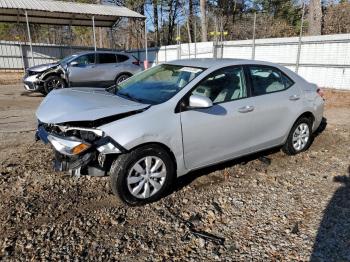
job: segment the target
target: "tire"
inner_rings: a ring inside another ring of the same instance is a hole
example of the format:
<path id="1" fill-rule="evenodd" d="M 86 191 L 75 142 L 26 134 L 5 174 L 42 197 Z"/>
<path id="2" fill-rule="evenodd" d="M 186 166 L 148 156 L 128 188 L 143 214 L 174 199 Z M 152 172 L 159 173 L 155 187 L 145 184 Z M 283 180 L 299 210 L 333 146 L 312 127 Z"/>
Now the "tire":
<path id="1" fill-rule="evenodd" d="M 119 156 L 112 164 L 110 172 L 112 192 L 125 203 L 131 206 L 141 205 L 159 200 L 169 189 L 173 183 L 175 178 L 175 166 L 173 161 L 168 152 L 158 145 L 146 145 L 138 148 L 128 153 Z M 146 161 L 149 161 L 148 168 L 149 171 L 147 171 Z"/>
<path id="2" fill-rule="evenodd" d="M 46 91 L 43 89 L 44 90 L 41 90 L 38 92 L 45 96 L 47 95 Z"/>
<path id="3" fill-rule="evenodd" d="M 129 74 L 122 74 L 120 75 L 116 78 L 115 83 L 118 84 L 124 81 L 130 77 L 132 76 Z"/>
<path id="4" fill-rule="evenodd" d="M 47 94 L 53 90 L 56 89 L 65 88 L 66 86 L 65 81 L 61 78 L 58 76 L 49 76 L 45 81 L 44 86 L 44 90 L 46 94 Z"/>
<path id="5" fill-rule="evenodd" d="M 288 136 L 287 140 L 282 149 L 287 155 L 294 155 L 304 151 L 308 149 L 309 148 L 311 144 L 313 139 L 312 128 L 313 121 L 309 118 L 305 117 L 300 117 L 294 124 Z"/>

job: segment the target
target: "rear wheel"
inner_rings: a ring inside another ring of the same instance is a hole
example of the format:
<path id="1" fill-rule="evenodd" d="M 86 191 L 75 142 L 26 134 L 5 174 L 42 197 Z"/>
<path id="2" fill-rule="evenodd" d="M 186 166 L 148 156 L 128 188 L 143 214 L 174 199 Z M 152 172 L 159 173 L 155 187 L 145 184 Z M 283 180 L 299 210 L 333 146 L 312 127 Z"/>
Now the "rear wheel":
<path id="1" fill-rule="evenodd" d="M 65 81 L 61 78 L 58 76 L 49 76 L 45 81 L 44 86 L 44 90 L 46 94 L 47 94 L 53 90 L 56 89 L 65 88 L 66 86 Z"/>
<path id="2" fill-rule="evenodd" d="M 119 75 L 116 79 L 116 84 L 118 84 L 124 81 L 130 77 L 130 75 L 128 74 L 121 74 L 123 75 Z"/>
<path id="3" fill-rule="evenodd" d="M 121 155 L 113 162 L 110 173 L 111 177 L 111 184 L 113 193 L 117 196 L 124 202 L 130 205 L 140 205 L 155 201 L 162 197 L 165 192 L 169 189 L 175 177 L 175 170 L 173 161 L 166 150 L 159 146 L 155 145 L 151 145 L 138 148 L 128 153 Z"/>
<path id="4" fill-rule="evenodd" d="M 283 147 L 283 151 L 287 154 L 290 155 L 294 155 L 303 151 L 307 150 L 311 144 L 312 140 L 312 120 L 309 118 L 303 117 L 299 119 L 298 119 L 294 125 L 293 126 L 290 132 L 286 142 Z"/>

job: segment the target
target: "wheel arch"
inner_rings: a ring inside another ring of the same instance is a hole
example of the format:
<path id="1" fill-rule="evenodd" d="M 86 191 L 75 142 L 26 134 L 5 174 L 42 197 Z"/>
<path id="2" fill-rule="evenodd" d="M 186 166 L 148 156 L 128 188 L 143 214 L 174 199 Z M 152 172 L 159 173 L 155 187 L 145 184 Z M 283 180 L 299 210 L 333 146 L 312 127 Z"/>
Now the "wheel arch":
<path id="1" fill-rule="evenodd" d="M 310 119 L 311 119 L 312 123 L 312 127 L 313 126 L 315 121 L 315 117 L 313 113 L 310 111 L 305 111 L 301 113 L 300 113 L 298 117 L 293 121 L 295 122 L 292 122 L 287 130 L 287 132 L 284 137 L 283 141 L 283 145 L 285 143 L 288 137 L 288 136 L 296 122 L 300 119 L 304 117 L 306 117 Z"/>
<path id="2" fill-rule="evenodd" d="M 133 76 L 133 74 L 127 71 L 123 71 L 123 72 L 118 73 L 115 78 L 114 81 L 115 81 L 122 75 L 128 75 L 129 77 Z"/>
<path id="3" fill-rule="evenodd" d="M 128 151 L 132 151 L 138 148 L 146 146 L 156 146 L 160 147 L 166 151 L 168 153 L 174 164 L 175 169 L 175 173 L 176 173 L 177 167 L 177 163 L 175 155 L 171 149 L 166 145 L 162 143 L 158 142 L 147 142 L 138 145 L 128 150 Z"/>
<path id="4" fill-rule="evenodd" d="M 42 80 L 44 80 L 44 81 L 49 77 L 53 76 L 57 76 L 60 77 L 60 73 L 58 72 L 50 72 L 46 74 L 44 74 L 43 78 L 42 76 Z"/>
<path id="5" fill-rule="evenodd" d="M 315 117 L 313 113 L 309 111 L 306 111 L 301 114 L 299 116 L 294 122 L 293 125 L 301 118 L 305 117 L 311 120 L 313 125 L 314 121 L 315 121 Z"/>
<path id="6" fill-rule="evenodd" d="M 309 118 L 307 119 L 311 119 L 312 123 L 312 125 L 313 125 L 315 121 L 315 117 L 313 113 L 310 111 L 304 111 L 303 113 L 299 114 L 299 115 L 290 126 L 288 130 L 288 135 L 290 131 L 296 122 L 300 119 L 304 117 Z"/>

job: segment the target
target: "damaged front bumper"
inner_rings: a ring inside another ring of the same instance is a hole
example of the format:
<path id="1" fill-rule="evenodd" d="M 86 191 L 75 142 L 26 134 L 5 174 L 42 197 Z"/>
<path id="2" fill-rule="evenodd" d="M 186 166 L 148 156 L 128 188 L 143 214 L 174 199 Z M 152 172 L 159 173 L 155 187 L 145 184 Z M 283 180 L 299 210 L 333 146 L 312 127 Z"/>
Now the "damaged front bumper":
<path id="1" fill-rule="evenodd" d="M 37 77 L 41 74 L 37 73 L 39 74 L 27 76 L 23 78 L 23 81 L 25 90 L 35 92 L 43 90 L 44 86 L 44 82 Z"/>
<path id="2" fill-rule="evenodd" d="M 54 171 L 73 171 L 72 173 L 78 172 L 85 175 L 102 176 L 106 175 L 109 170 L 112 158 L 111 157 L 127 151 L 111 138 L 104 135 L 102 131 L 97 129 L 91 129 L 57 126 L 54 128 L 61 130 L 61 133 L 47 131 L 48 128 L 39 124 L 36 134 L 36 140 L 40 140 L 46 144 L 50 144 L 54 149 L 55 153 L 54 166 Z M 69 133 L 77 134 L 77 132 L 83 134 L 89 141 L 83 139 L 76 136 L 65 136 Z"/>

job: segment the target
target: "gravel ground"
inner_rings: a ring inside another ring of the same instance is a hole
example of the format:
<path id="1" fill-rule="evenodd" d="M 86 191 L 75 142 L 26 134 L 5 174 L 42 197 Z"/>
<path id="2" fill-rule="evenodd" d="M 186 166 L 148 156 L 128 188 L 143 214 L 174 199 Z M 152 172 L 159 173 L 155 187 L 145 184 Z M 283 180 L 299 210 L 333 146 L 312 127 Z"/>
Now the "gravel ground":
<path id="1" fill-rule="evenodd" d="M 326 91 L 327 104 L 325 115 L 329 123 L 324 131 L 317 135 L 313 144 L 308 151 L 293 157 L 286 156 L 277 149 L 194 172 L 179 179 L 173 191 L 160 201 L 143 207 L 130 208 L 122 205 L 112 194 L 108 178 L 85 177 L 73 178 L 61 173 L 53 173 L 51 164 L 52 154 L 49 148 L 32 140 L 35 126 L 34 110 L 43 97 L 22 93 L 20 85 L 0 86 L 0 260 L 85 260 L 104 261 L 108 260 L 131 261 L 196 261 L 201 260 L 216 261 L 309 261 L 350 261 L 350 92 Z M 199 233 L 211 234 L 212 238 L 204 236 Z"/>

